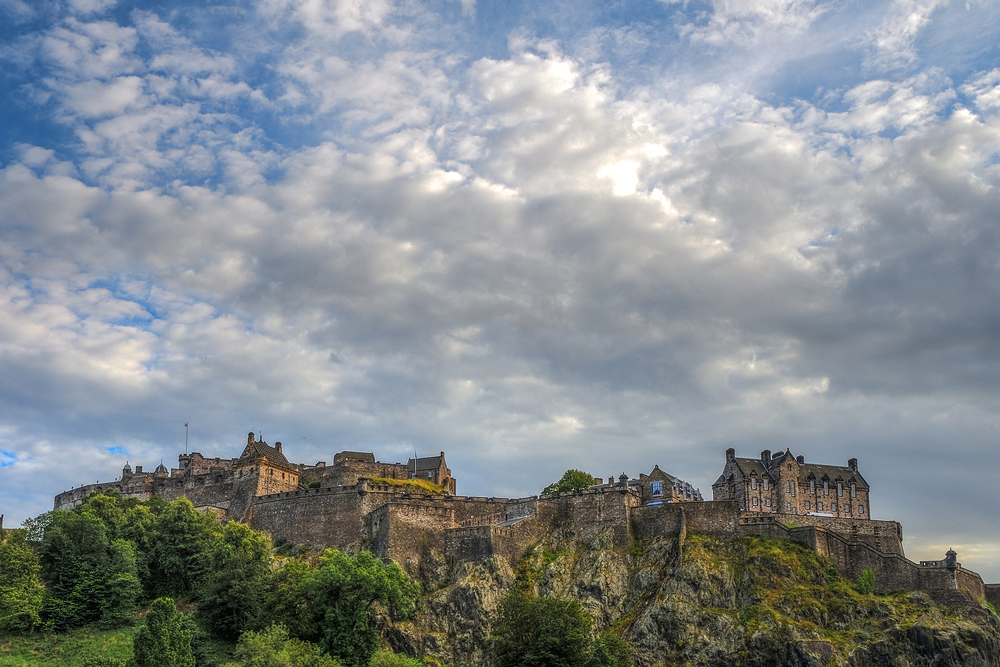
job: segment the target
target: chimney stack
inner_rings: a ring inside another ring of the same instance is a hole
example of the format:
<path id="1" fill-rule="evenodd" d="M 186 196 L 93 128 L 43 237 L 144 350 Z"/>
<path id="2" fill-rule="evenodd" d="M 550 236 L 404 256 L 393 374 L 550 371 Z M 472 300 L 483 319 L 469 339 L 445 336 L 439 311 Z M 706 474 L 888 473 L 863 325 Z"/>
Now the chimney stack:
<path id="1" fill-rule="evenodd" d="M 766 449 L 761 452 L 760 459 L 765 468 L 765 469 L 769 469 L 771 464 L 771 451 Z"/>
<path id="2" fill-rule="evenodd" d="M 858 472 L 858 459 L 856 458 L 851 458 L 848 462 L 848 466 L 852 471 L 857 472 Z"/>
<path id="3" fill-rule="evenodd" d="M 726 460 L 727 462 L 732 461 L 735 459 L 735 449 L 733 448 L 728 448 L 726 451 Z"/>
<path id="4" fill-rule="evenodd" d="M 280 441 L 276 442 L 275 443 L 274 449 L 275 449 L 277 453 L 282 453 L 282 444 Z"/>
<path id="5" fill-rule="evenodd" d="M 803 465 L 804 463 L 804 456 L 802 455 L 800 455 L 796 457 L 796 460 L 798 464 Z"/>

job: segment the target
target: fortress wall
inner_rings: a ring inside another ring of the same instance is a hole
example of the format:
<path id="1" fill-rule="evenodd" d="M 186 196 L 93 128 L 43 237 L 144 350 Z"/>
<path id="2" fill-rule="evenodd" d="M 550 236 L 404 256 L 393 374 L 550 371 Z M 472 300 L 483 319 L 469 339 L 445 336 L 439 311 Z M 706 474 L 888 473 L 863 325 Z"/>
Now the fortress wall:
<path id="1" fill-rule="evenodd" d="M 986 596 L 986 586 L 981 577 L 978 573 L 959 567 L 956 571 L 956 583 L 959 590 L 965 590 L 971 595 L 974 600 L 983 600 Z"/>
<path id="2" fill-rule="evenodd" d="M 275 539 L 282 537 L 295 544 L 306 543 L 318 548 L 330 546 L 343 547 L 362 538 L 365 534 L 363 516 L 368 510 L 364 506 L 373 500 L 364 498 L 352 487 L 348 489 L 326 488 L 294 491 L 258 497 L 254 503 L 249 523 L 252 528 L 267 532 Z"/>
<path id="3" fill-rule="evenodd" d="M 606 488 L 539 498 L 538 505 L 538 512 L 553 517 L 553 523 L 559 527 L 570 531 L 577 540 L 589 542 L 606 529 L 612 529 L 614 544 L 626 545 L 631 543 L 632 537 L 629 516 L 630 510 L 641 502 L 637 495 L 621 488 Z"/>
<path id="4" fill-rule="evenodd" d="M 495 554 L 492 533 L 492 525 L 480 525 L 478 526 L 460 527 L 452 528 L 446 531 L 445 538 L 446 546 L 445 551 L 448 561 L 453 564 L 460 561 L 471 560 L 487 560 Z"/>
<path id="5" fill-rule="evenodd" d="M 492 526 L 491 537 L 493 554 L 506 558 L 511 565 L 521 558 L 528 548 L 542 539 L 553 526 L 553 513 L 544 509 L 540 514 L 536 514 L 517 522 L 509 527 Z"/>
<path id="6" fill-rule="evenodd" d="M 985 584 L 984 588 L 985 598 L 996 610 L 1000 611 L 1000 584 Z"/>
<path id="7" fill-rule="evenodd" d="M 647 539 L 655 536 L 680 534 L 685 525 L 683 504 L 677 503 L 664 503 L 659 505 L 653 505 L 639 506 L 632 509 L 631 516 L 633 535 L 636 539 Z"/>
<path id="8" fill-rule="evenodd" d="M 335 486 L 354 487 L 357 483 L 359 478 L 371 478 L 404 479 L 408 478 L 405 464 L 398 464 L 377 462 L 373 463 L 357 460 L 349 459 L 321 468 L 312 468 L 302 473 L 305 480 L 320 479 L 322 487 Z"/>
<path id="9" fill-rule="evenodd" d="M 716 501 L 688 502 L 679 504 L 684 512 L 687 532 L 698 532 L 727 537 L 732 537 L 739 534 L 737 505 L 735 501 L 730 500 L 726 501 Z"/>
<path id="10" fill-rule="evenodd" d="M 416 574 L 416 570 L 423 554 L 429 549 L 433 549 L 442 554 L 447 553 L 446 536 L 446 528 L 454 524 L 454 509 L 446 506 L 431 506 L 401 502 L 392 502 L 384 507 L 388 525 L 385 555 L 398 563 L 412 575 Z"/>
<path id="11" fill-rule="evenodd" d="M 507 519 L 530 516 L 535 514 L 537 510 L 538 496 L 530 496 L 524 498 L 508 499 L 505 504 L 505 513 Z"/>
<path id="12" fill-rule="evenodd" d="M 775 521 L 788 527 L 807 526 L 816 526 L 844 536 L 851 541 L 864 543 L 881 552 L 904 555 L 902 545 L 902 528 L 898 522 L 892 521 L 841 518 L 799 514 L 744 512 L 739 514 L 740 525 L 761 525 Z M 689 526 L 689 530 L 695 530 Z"/>

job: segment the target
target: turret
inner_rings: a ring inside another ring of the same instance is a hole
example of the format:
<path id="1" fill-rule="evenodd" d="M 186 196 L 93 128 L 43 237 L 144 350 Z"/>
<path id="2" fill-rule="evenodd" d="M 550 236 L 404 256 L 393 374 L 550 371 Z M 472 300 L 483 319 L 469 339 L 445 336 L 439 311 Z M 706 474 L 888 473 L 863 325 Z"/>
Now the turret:
<path id="1" fill-rule="evenodd" d="M 161 463 L 157 467 L 154 472 L 154 477 L 169 477 L 169 472 L 167 468 L 166 468 L 161 459 Z"/>
<path id="2" fill-rule="evenodd" d="M 133 472 L 131 467 L 127 461 L 122 471 L 122 481 L 126 481 L 132 477 Z"/>

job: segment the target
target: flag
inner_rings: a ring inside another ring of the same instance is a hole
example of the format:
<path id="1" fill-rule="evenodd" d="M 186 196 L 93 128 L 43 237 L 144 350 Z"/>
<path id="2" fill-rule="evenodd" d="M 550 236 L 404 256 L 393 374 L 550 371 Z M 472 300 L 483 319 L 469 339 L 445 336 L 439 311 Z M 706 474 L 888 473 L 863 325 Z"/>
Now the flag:
<path id="1" fill-rule="evenodd" d="M 188 423 L 185 423 L 185 427 L 187 428 L 188 427 Z"/>

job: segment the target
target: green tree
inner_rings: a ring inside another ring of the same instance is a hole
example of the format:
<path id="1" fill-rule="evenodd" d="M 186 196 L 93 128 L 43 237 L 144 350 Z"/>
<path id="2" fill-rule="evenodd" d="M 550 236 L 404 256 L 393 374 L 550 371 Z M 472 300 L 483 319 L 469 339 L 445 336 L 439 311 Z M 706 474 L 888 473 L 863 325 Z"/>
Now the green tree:
<path id="1" fill-rule="evenodd" d="M 128 662 L 128 667 L 196 667 L 191 644 L 191 634 L 184 626 L 181 614 L 177 611 L 173 600 L 169 598 L 158 598 L 153 602 L 144 624 L 138 630 L 133 639 L 133 658 Z"/>
<path id="2" fill-rule="evenodd" d="M 875 589 L 876 579 L 875 572 L 870 568 L 866 568 L 859 576 L 856 588 L 860 593 L 867 594 L 873 593 Z"/>
<path id="3" fill-rule="evenodd" d="M 565 472 L 559 481 L 544 488 L 542 492 L 544 496 L 585 489 L 595 484 L 595 478 L 591 475 L 585 472 L 574 469 L 570 469 Z"/>
<path id="4" fill-rule="evenodd" d="M 106 627 L 116 627 L 131 622 L 137 605 L 143 593 L 137 570 L 135 547 L 130 541 L 119 539 L 111 543 L 109 550 L 109 562 L 102 595 L 99 601 L 101 609 L 101 624 Z"/>
<path id="5" fill-rule="evenodd" d="M 100 601 L 103 595 L 110 562 L 110 547 L 103 523 L 92 514 L 54 511 L 45 530 L 39 551 L 42 577 L 47 585 L 44 607 L 44 617 L 52 623 L 57 631 L 99 620 L 101 614 Z"/>
<path id="6" fill-rule="evenodd" d="M 319 566 L 302 580 L 302 586 L 310 605 L 317 617 L 320 630 L 319 643 L 322 649 L 349 667 L 366 667 L 379 646 L 380 641 L 376 626 L 373 605 L 382 605 L 396 620 L 412 616 L 419 589 L 395 563 L 384 563 L 368 552 L 361 552 L 354 557 L 336 550 L 328 550 L 320 557 Z"/>
<path id="7" fill-rule="evenodd" d="M 296 560 L 287 562 L 268 579 L 262 613 L 257 627 L 265 627 L 273 623 L 280 623 L 287 628 L 291 636 L 302 639 L 318 640 L 320 632 L 319 624 L 320 620 L 306 592 L 303 582 L 315 569 L 305 560 Z"/>
<path id="8" fill-rule="evenodd" d="M 333 658 L 322 654 L 318 646 L 312 643 L 289 637 L 287 629 L 280 625 L 273 625 L 260 632 L 249 631 L 242 634 L 234 654 L 238 667 L 339 667 L 340 663 Z"/>
<path id="9" fill-rule="evenodd" d="M 42 609 L 44 586 L 39 577 L 41 567 L 37 553 L 26 541 L 26 530 L 21 530 L 6 531 L 0 543 L 0 630 L 11 631 L 33 631 L 41 622 L 40 614 Z"/>
<path id="10" fill-rule="evenodd" d="M 532 598 L 515 591 L 506 597 L 500 604 L 493 626 L 490 649 L 495 667 L 582 667 L 590 655 L 592 619 L 583 609 L 578 601 L 546 597 Z"/>
<path id="11" fill-rule="evenodd" d="M 214 515 L 199 513 L 187 499 L 182 498 L 169 503 L 154 523 L 149 554 L 150 592 L 156 596 L 189 596 L 205 571 L 208 552 L 220 529 Z"/>
<path id="12" fill-rule="evenodd" d="M 394 653 L 392 651 L 380 650 L 373 657 L 370 663 L 369 667 L 423 667 L 422 660 L 409 658 L 403 655 Z"/>
<path id="13" fill-rule="evenodd" d="M 269 574 L 270 546 L 268 539 L 261 533 L 253 530 L 242 524 L 230 520 L 208 554 L 208 570 L 200 595 L 199 616 L 211 633 L 234 640 L 242 632 L 251 628 L 251 624 L 261 615 L 262 603 Z"/>

